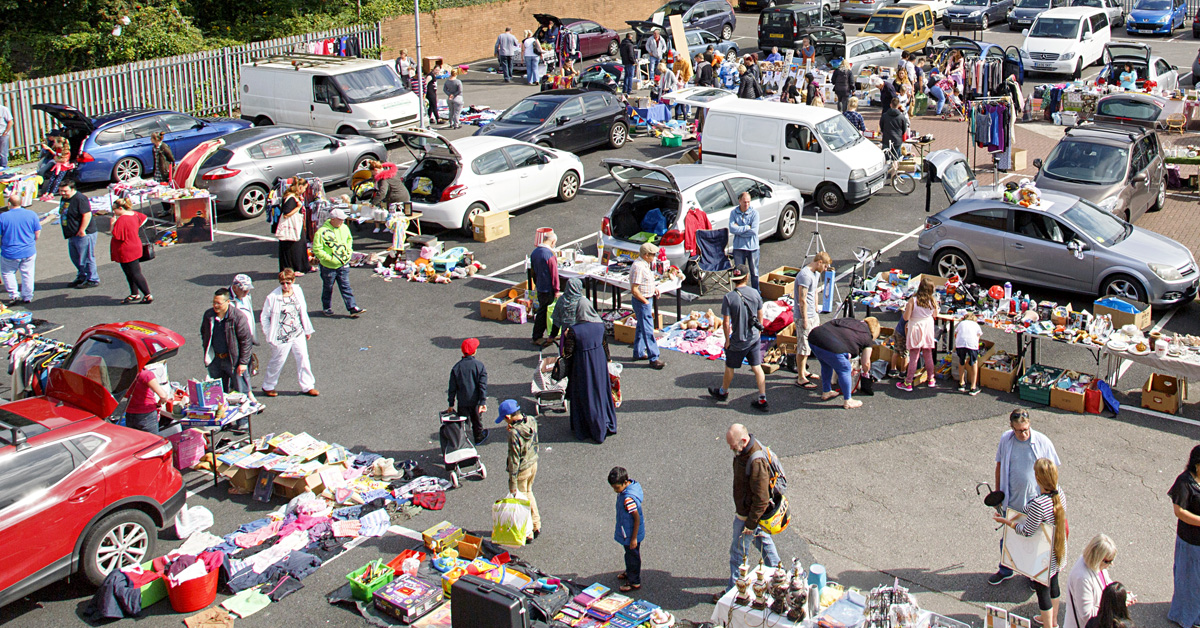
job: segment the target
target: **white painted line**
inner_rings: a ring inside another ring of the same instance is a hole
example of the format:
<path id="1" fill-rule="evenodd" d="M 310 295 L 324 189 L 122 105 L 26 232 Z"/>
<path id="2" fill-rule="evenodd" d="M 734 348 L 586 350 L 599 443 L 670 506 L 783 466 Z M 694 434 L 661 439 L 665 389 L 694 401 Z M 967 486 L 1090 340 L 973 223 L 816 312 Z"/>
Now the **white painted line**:
<path id="1" fill-rule="evenodd" d="M 891 235 L 911 237 L 904 233 L 897 231 L 880 229 L 855 225 L 846 224 L 826 221 L 819 224 L 823 226 L 831 226 L 851 229 Z M 816 224 L 816 219 L 800 218 L 801 222 Z"/>
<path id="2" fill-rule="evenodd" d="M 884 247 L 880 249 L 878 253 L 880 256 L 908 239 L 916 236 L 920 231 L 924 230 L 924 225 L 922 225 L 899 237 Z M 836 276 L 834 280 L 835 284 L 856 270 L 859 264 L 857 262 L 849 268 Z"/>
<path id="3" fill-rule="evenodd" d="M 595 193 L 609 195 L 620 196 L 622 193 L 614 191 L 601 189 L 585 188 L 581 187 L 580 192 L 586 192 Z"/>
<path id="4" fill-rule="evenodd" d="M 493 282 L 498 283 L 509 286 L 516 285 L 517 282 L 512 280 L 504 279 L 487 275 L 475 275 L 474 278 L 480 279 Z"/>
<path id="5" fill-rule="evenodd" d="M 226 236 L 247 238 L 265 241 L 274 242 L 278 240 L 273 237 L 262 236 L 253 234 L 247 234 L 218 230 L 213 230 L 213 234 Z"/>

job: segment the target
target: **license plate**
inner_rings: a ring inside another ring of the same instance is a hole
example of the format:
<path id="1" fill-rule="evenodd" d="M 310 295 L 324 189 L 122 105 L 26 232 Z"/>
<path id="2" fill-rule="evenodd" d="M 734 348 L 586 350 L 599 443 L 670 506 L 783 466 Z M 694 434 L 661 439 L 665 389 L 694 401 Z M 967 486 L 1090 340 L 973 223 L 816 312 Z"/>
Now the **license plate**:
<path id="1" fill-rule="evenodd" d="M 768 35 L 771 38 L 779 38 L 781 39 L 785 37 L 785 35 L 781 33 L 772 33 Z"/>
<path id="2" fill-rule="evenodd" d="M 883 181 L 881 180 L 871 185 L 869 189 L 869 194 L 873 194 L 879 191 L 883 186 Z"/>
<path id="3" fill-rule="evenodd" d="M 1032 66 L 1036 69 L 1054 69 L 1054 64 L 1050 63 L 1039 63 L 1035 62 Z"/>
<path id="4" fill-rule="evenodd" d="M 620 249 L 614 249 L 613 253 L 615 258 L 616 257 L 626 256 L 635 260 L 639 257 L 639 253 L 631 251 Z"/>
<path id="5" fill-rule="evenodd" d="M 963 23 L 965 19 L 961 18 L 949 18 L 949 21 L 953 23 Z"/>

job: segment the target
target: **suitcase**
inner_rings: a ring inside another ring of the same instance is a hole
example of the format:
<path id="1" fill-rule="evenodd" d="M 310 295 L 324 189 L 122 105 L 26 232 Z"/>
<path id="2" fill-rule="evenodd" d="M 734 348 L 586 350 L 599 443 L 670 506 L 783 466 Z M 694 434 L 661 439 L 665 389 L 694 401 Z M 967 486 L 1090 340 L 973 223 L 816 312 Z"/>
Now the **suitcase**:
<path id="1" fill-rule="evenodd" d="M 451 603 L 452 628 L 530 628 L 529 602 L 526 596 L 512 587 L 495 583 L 479 577 L 467 574 L 459 578 L 452 586 Z"/>

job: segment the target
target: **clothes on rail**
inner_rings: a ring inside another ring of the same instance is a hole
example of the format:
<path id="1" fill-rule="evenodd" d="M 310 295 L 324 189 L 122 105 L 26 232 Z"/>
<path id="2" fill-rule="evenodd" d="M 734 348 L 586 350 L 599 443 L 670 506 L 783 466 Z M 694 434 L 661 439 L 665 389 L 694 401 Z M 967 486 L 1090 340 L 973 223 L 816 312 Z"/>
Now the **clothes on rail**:
<path id="1" fill-rule="evenodd" d="M 47 338 L 34 336 L 24 339 L 11 348 L 9 356 L 9 373 L 11 377 L 12 400 L 43 394 L 47 387 L 50 368 L 60 366 L 72 349 L 72 345 Z"/>
<path id="2" fill-rule="evenodd" d="M 974 102 L 969 109 L 969 135 L 977 147 L 985 149 L 995 157 L 997 169 L 1006 170 L 1011 169 L 1012 159 L 1012 145 L 1015 131 L 1014 126 L 1016 116 L 1013 105 L 1009 98 L 1003 98 Z"/>
<path id="3" fill-rule="evenodd" d="M 362 49 L 358 35 L 347 35 L 349 36 L 332 37 L 307 43 L 305 51 L 311 54 L 350 57 L 357 57 L 362 55 Z"/>
<path id="4" fill-rule="evenodd" d="M 1004 85 L 1004 61 L 997 59 L 974 59 L 966 62 L 965 66 L 963 94 L 969 99 L 981 97 L 1003 96 Z"/>

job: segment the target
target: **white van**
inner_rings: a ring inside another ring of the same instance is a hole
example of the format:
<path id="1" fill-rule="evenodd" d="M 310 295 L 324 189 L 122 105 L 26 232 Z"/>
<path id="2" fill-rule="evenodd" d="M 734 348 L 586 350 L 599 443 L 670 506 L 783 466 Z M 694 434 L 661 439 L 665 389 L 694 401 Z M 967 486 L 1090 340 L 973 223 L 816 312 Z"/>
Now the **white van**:
<path id="1" fill-rule="evenodd" d="M 1027 71 L 1066 74 L 1071 74 L 1074 79 L 1080 78 L 1083 69 L 1101 60 L 1105 47 L 1111 40 L 1110 22 L 1106 10 L 1090 7 L 1062 7 L 1050 9 L 1038 15 L 1029 29 L 1024 29 L 1025 40 L 1020 51 Z"/>
<path id="2" fill-rule="evenodd" d="M 332 134 L 362 135 L 384 140 L 394 138 L 398 131 L 419 125 L 421 101 L 416 94 L 406 91 L 392 65 L 378 60 L 305 54 L 290 54 L 262 59 L 240 66 L 241 117 L 260 126 L 274 124 L 314 130 Z"/>
<path id="3" fill-rule="evenodd" d="M 727 167 L 773 181 L 782 181 L 815 198 L 821 210 L 829 212 L 843 211 L 847 205 L 863 202 L 884 186 L 886 163 L 883 151 L 875 144 L 867 140 L 835 109 L 765 101 L 740 99 L 727 90 L 699 87 L 680 90 L 664 96 L 667 100 L 707 109 L 701 133 L 701 160 L 703 164 Z"/>

